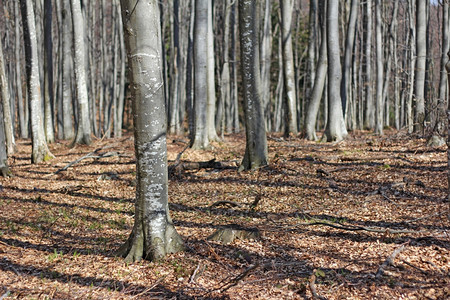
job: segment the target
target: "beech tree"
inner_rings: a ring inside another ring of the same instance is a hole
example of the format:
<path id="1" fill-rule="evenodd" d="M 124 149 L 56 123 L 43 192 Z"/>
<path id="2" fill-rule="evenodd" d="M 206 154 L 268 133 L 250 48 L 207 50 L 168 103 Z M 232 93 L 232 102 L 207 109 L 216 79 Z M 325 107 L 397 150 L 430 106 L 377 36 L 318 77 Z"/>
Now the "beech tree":
<path id="1" fill-rule="evenodd" d="M 342 103 L 340 93 L 340 87 L 342 75 L 341 70 L 340 56 L 339 39 L 339 23 L 338 19 L 339 15 L 339 0 L 328 0 L 327 7 L 327 34 L 328 68 L 328 121 L 322 140 L 328 142 L 339 141 L 343 139 L 347 136 L 347 132 L 343 116 Z"/>
<path id="2" fill-rule="evenodd" d="M 77 132 L 75 138 L 74 143 L 91 144 L 91 131 L 88 102 L 88 95 L 86 83 L 86 63 L 85 52 L 84 29 L 85 31 L 83 16 L 81 10 L 80 1 L 76 0 L 70 0 L 70 4 L 72 16 L 73 32 L 74 60 L 75 82 L 78 105 L 78 121 Z"/>
<path id="3" fill-rule="evenodd" d="M 36 35 L 35 20 L 32 0 L 20 0 L 22 15 L 24 30 L 25 52 L 28 89 L 28 96 L 30 109 L 31 119 L 32 147 L 32 163 L 38 163 L 44 161 L 50 160 L 53 156 L 48 148 L 45 138 L 41 105 L 42 107 L 42 102 L 40 88 L 40 78 L 38 62 L 38 57 Z"/>
<path id="4" fill-rule="evenodd" d="M 383 134 L 383 85 L 384 81 L 383 56 L 382 30 L 381 6 L 382 6 L 381 0 L 376 0 L 375 6 L 376 22 L 376 99 L 375 112 L 376 110 L 375 119 L 375 133 L 379 134 Z"/>
<path id="5" fill-rule="evenodd" d="M 261 99 L 260 69 L 258 36 L 259 32 L 258 24 L 259 10 L 255 0 L 239 0 L 239 20 L 241 59 L 242 83 L 244 98 L 245 127 L 246 137 L 246 148 L 243 160 L 239 170 L 253 170 L 259 168 L 268 164 L 268 158 L 267 141 L 263 110 Z"/>
<path id="6" fill-rule="evenodd" d="M 11 173 L 8 166 L 7 157 L 7 153 L 5 136 L 4 123 L 4 117 L 3 104 L 4 103 L 0 102 L 0 176 L 6 177 L 11 175 Z"/>
<path id="7" fill-rule="evenodd" d="M 166 254 L 181 251 L 184 247 L 183 241 L 176 231 L 169 214 L 168 199 L 167 149 L 166 142 L 167 121 L 165 108 L 164 85 L 162 68 L 160 15 L 157 0 L 121 0 L 123 25 L 125 34 L 125 42 L 128 56 L 129 76 L 132 94 L 136 161 L 136 197 L 134 226 L 130 236 L 126 243 L 119 249 L 119 254 L 125 257 L 126 261 L 138 261 L 142 259 L 155 260 L 162 259 Z"/>
<path id="8" fill-rule="evenodd" d="M 417 57 L 415 69 L 415 79 L 414 83 L 415 107 L 414 131 L 422 133 L 424 129 L 425 115 L 425 102 L 424 98 L 425 90 L 425 77 L 427 52 L 426 45 L 426 29 L 427 25 L 426 16 L 426 0 L 417 0 L 416 11 L 416 30 L 417 34 L 416 39 L 416 51 Z"/>

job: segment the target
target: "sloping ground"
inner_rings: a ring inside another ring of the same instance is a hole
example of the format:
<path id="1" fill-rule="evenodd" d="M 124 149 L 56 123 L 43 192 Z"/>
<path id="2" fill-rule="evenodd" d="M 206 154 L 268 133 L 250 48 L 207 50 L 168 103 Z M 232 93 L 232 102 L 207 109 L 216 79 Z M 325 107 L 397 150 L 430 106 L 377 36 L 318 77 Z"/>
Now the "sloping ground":
<path id="1" fill-rule="evenodd" d="M 131 137 L 107 141 L 97 141 L 92 147 L 80 146 L 70 149 L 64 144 L 50 145 L 55 159 L 47 163 L 32 165 L 29 160 L 31 148 L 29 141 L 19 141 L 18 153 L 9 161 L 15 178 L 0 178 L 0 297 L 9 293 L 10 298 L 43 299 L 296 299 L 311 299 L 313 289 L 316 297 L 331 299 L 445 299 L 450 297 L 450 228 L 445 147 L 435 149 L 424 146 L 425 140 L 416 140 L 400 132 L 392 132 L 381 138 L 357 131 L 347 141 L 337 144 L 321 144 L 297 139 L 285 140 L 273 135 L 269 140 L 270 166 L 259 171 L 238 173 L 232 166 L 238 163 L 244 151 L 244 136 L 230 136 L 209 151 L 186 150 L 181 157 L 181 163 L 215 160 L 227 163 L 228 168 L 176 170 L 170 178 L 170 196 L 172 217 L 188 248 L 186 252 L 169 256 L 166 261 L 157 263 L 147 262 L 126 264 L 113 253 L 126 239 L 132 228 L 135 190 L 133 141 Z M 237 239 L 229 244 L 206 240 L 211 233 L 226 224 L 236 224 L 242 227 L 258 229 L 263 236 L 259 239 Z M 182 138 L 172 136 L 169 140 L 169 159 L 172 163 L 185 146 Z M 96 152 L 63 171 L 56 171 L 99 148 Z"/>

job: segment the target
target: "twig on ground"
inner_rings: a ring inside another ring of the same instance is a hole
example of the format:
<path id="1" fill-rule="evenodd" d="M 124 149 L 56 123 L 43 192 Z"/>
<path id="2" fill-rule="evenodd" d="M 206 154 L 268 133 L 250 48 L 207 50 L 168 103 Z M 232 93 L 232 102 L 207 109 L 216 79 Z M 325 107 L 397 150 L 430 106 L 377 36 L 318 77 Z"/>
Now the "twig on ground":
<path id="1" fill-rule="evenodd" d="M 164 276 L 160 278 L 153 284 L 148 288 L 141 292 L 137 294 L 130 297 L 129 299 L 133 299 L 145 294 L 152 290 L 154 288 L 166 278 L 166 276 Z"/>
<path id="2" fill-rule="evenodd" d="M 384 273 L 385 272 L 385 268 L 389 266 L 389 265 L 393 265 L 395 259 L 398 254 L 403 251 L 406 245 L 409 244 L 409 241 L 399 246 L 401 247 L 396 248 L 393 252 L 380 266 L 375 276 L 376 278 L 380 278 Z"/>
<path id="3" fill-rule="evenodd" d="M 232 207 L 242 207 L 242 205 L 238 203 L 232 201 L 226 200 L 222 200 L 218 201 L 209 206 L 209 210 L 210 209 L 214 207 L 222 205 L 228 205 Z"/>
<path id="4" fill-rule="evenodd" d="M 403 222 L 405 223 L 410 223 L 425 219 L 430 218 L 435 216 L 439 216 L 449 212 L 449 210 L 444 210 L 446 211 L 438 212 L 437 212 L 433 214 L 428 215 L 418 218 L 411 220 Z"/>
<path id="5" fill-rule="evenodd" d="M 430 274 L 426 271 L 408 262 L 404 260 L 401 260 L 403 263 L 413 268 L 414 269 L 415 269 L 426 275 L 428 275 Z"/>
<path id="6" fill-rule="evenodd" d="M 310 276 L 309 281 L 309 286 L 313 299 L 327 300 L 326 299 L 326 298 L 322 296 L 317 293 L 317 289 L 315 284 L 316 276 L 315 274 L 316 270 L 314 270 L 312 275 Z"/>
<path id="7" fill-rule="evenodd" d="M 190 277 L 189 279 L 189 283 L 194 283 L 198 277 L 200 277 L 203 272 L 205 268 L 205 266 L 203 266 L 202 270 L 199 274 L 200 266 L 201 268 L 201 263 L 199 263 L 193 273 Z"/>
<path id="8" fill-rule="evenodd" d="M 252 271 L 256 269 L 259 265 L 260 264 L 253 264 L 248 267 L 248 268 L 228 282 L 224 284 L 216 290 L 221 290 L 219 291 L 223 292 L 227 290 L 236 285 Z"/>

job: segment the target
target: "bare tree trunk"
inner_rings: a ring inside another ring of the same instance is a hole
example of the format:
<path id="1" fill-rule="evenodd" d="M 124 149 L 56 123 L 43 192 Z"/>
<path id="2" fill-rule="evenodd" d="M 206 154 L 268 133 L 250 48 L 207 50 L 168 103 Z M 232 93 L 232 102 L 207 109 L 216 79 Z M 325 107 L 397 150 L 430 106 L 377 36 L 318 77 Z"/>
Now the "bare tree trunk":
<path id="1" fill-rule="evenodd" d="M 263 9 L 264 13 L 262 34 L 261 43 L 261 53 L 260 57 L 261 61 L 261 73 L 262 95 L 262 103 L 264 111 L 265 121 L 267 131 L 271 131 L 271 103 L 270 80 L 271 55 L 272 53 L 272 45 L 273 37 L 272 39 L 271 12 L 271 0 L 265 0 Z"/>
<path id="2" fill-rule="evenodd" d="M 222 135 L 224 130 L 228 133 L 232 133 L 232 125 L 231 94 L 230 71 L 229 56 L 230 24 L 230 20 L 231 4 L 227 2 L 223 2 L 224 7 L 223 38 L 223 51 L 222 49 L 223 61 L 221 75 L 220 85 L 220 89 L 223 106 L 223 112 L 224 122 L 225 126 L 222 129 Z M 218 124 L 216 120 L 216 129 Z"/>
<path id="3" fill-rule="evenodd" d="M 230 21 L 231 33 L 231 45 L 230 58 L 231 62 L 230 67 L 231 89 L 231 99 L 233 118 L 233 131 L 236 133 L 240 132 L 239 114 L 238 101 L 238 83 L 237 79 L 236 46 L 238 22 L 236 22 L 238 10 L 236 9 L 237 5 L 235 1 L 232 6 L 231 17 Z"/>
<path id="4" fill-rule="evenodd" d="M 5 139 L 7 152 L 8 155 L 12 155 L 15 150 L 15 143 L 13 131 L 13 125 L 12 120 L 11 109 L 10 105 L 11 97 L 9 90 L 7 75 L 5 71 L 5 62 L 3 54 L 3 44 L 0 39 L 0 92 L 1 100 L 3 107 L 3 113 L 0 118 L 3 118 L 3 122 Z"/>
<path id="5" fill-rule="evenodd" d="M 169 214 L 166 132 L 167 128 L 164 93 L 163 87 L 164 83 L 162 68 L 160 19 L 157 0 L 144 1 L 134 0 L 122 0 L 122 14 L 125 31 L 125 42 L 127 46 L 131 88 L 133 95 L 134 127 L 136 160 L 136 179 L 137 183 L 136 192 L 135 219 L 132 232 L 128 240 L 119 250 L 119 254 L 123 255 L 126 261 L 132 262 L 143 259 L 160 260 L 167 254 L 183 250 L 184 245 L 174 226 Z"/>
<path id="6" fill-rule="evenodd" d="M 243 85 L 246 132 L 246 149 L 242 163 L 238 170 L 254 170 L 259 168 L 268 164 L 268 156 L 266 132 L 265 127 L 263 109 L 261 101 L 260 68 L 258 35 L 259 31 L 258 16 L 259 11 L 255 2 L 251 0 L 239 0 L 239 22 L 240 36 L 241 64 Z"/>
<path id="7" fill-rule="evenodd" d="M 72 14 L 73 32 L 74 57 L 75 83 L 77 91 L 78 109 L 78 124 L 77 131 L 74 143 L 91 144 L 91 131 L 89 114 L 88 97 L 86 81 L 85 63 L 84 26 L 83 16 L 81 11 L 80 2 L 77 0 L 70 0 L 71 10 Z"/>
<path id="8" fill-rule="evenodd" d="M 53 99 L 54 101 L 53 92 L 53 52 L 52 29 L 52 5 L 51 0 L 44 0 L 44 114 L 45 118 L 44 120 L 44 124 L 46 139 L 48 143 L 53 143 L 55 140 L 54 132 L 53 115 Z"/>
<path id="9" fill-rule="evenodd" d="M 206 0 L 208 5 L 207 14 L 207 80 L 207 102 L 206 108 L 207 112 L 206 117 L 206 129 L 209 141 L 216 141 L 220 140 L 217 134 L 215 126 L 216 97 L 215 80 L 215 64 L 214 49 L 213 18 L 213 5 L 212 7 L 213 0 Z M 205 0 L 199 0 L 204 2 Z"/>
<path id="10" fill-rule="evenodd" d="M 329 142 L 343 140 L 347 135 L 342 109 L 342 103 L 340 95 L 341 73 L 341 69 L 339 45 L 339 23 L 338 19 L 339 11 L 339 0 L 328 0 L 327 7 L 327 39 L 328 63 L 329 61 L 328 70 L 328 122 L 322 140 Z"/>
<path id="11" fill-rule="evenodd" d="M 6 177 L 11 175 L 8 164 L 7 159 L 7 149 L 6 145 L 4 127 L 5 129 L 4 122 L 4 117 L 3 104 L 4 103 L 0 102 L 0 176 L 2 177 Z"/>
<path id="12" fill-rule="evenodd" d="M 29 101 L 30 101 L 31 126 L 32 138 L 32 162 L 37 163 L 50 160 L 54 157 L 49 150 L 45 139 L 44 128 L 42 118 L 42 111 L 41 107 L 42 103 L 41 97 L 40 86 L 41 86 L 38 62 L 38 58 L 35 21 L 33 8 L 33 4 L 31 0 L 20 0 L 24 31 L 25 51 L 26 63 Z"/>
<path id="13" fill-rule="evenodd" d="M 314 81 L 314 85 L 308 107 L 308 111 L 306 115 L 305 127 L 306 139 L 314 141 L 317 140 L 316 130 L 317 116 L 319 110 L 320 104 L 323 94 L 326 78 L 328 65 L 327 54 L 327 37 L 326 10 L 326 1 L 322 1 L 319 5 L 319 11 L 321 31 L 321 43 L 319 57 L 317 64 L 317 68 L 316 75 Z"/>
<path id="14" fill-rule="evenodd" d="M 63 11 L 62 18 L 63 16 L 62 25 L 63 53 L 62 62 L 63 66 L 62 77 L 62 88 L 63 102 L 62 106 L 63 110 L 62 114 L 63 116 L 63 135 L 65 140 L 73 139 L 75 136 L 73 125 L 73 112 L 72 105 L 73 101 L 72 84 L 72 80 L 71 80 L 73 72 L 72 65 L 72 44 L 73 40 L 71 27 L 72 19 L 71 21 L 72 16 L 70 10 L 70 5 L 68 0 L 62 0 L 63 4 L 62 7 Z"/>
<path id="15" fill-rule="evenodd" d="M 415 50 L 416 36 L 416 32 L 414 24 L 413 13 L 415 9 L 414 0 L 408 0 L 408 11 L 410 31 L 409 38 L 409 58 L 408 60 L 410 64 L 409 69 L 410 74 L 409 79 L 409 90 L 407 102 L 406 114 L 408 130 L 409 133 L 413 133 L 414 123 L 413 107 L 414 89 L 415 78 L 416 56 Z"/>
<path id="16" fill-rule="evenodd" d="M 17 89 L 18 111 L 20 135 L 21 138 L 27 138 L 29 134 L 28 131 L 28 122 L 26 117 L 26 111 L 24 107 L 24 99 L 22 91 L 22 80 L 21 59 L 20 50 L 22 46 L 20 36 L 20 29 L 19 22 L 20 14 L 19 5 L 19 1 L 14 1 L 15 23 L 15 41 L 16 71 L 16 83 Z"/>
<path id="17" fill-rule="evenodd" d="M 416 61 L 414 86 L 415 112 L 414 131 L 417 133 L 423 133 L 425 118 L 425 102 L 424 98 L 425 88 L 425 75 L 427 51 L 426 46 L 426 29 L 427 25 L 426 18 L 426 0 L 417 0 L 416 13 L 416 28 L 417 34 L 416 41 L 417 61 Z"/>
<path id="18" fill-rule="evenodd" d="M 298 132 L 297 127 L 297 108 L 296 89 L 294 68 L 292 44 L 292 23 L 291 25 L 294 1 L 292 0 L 280 0 L 280 3 L 282 19 L 281 32 L 283 55 L 283 69 L 285 93 L 286 99 L 285 97 L 287 112 L 287 124 L 285 134 L 288 135 L 291 133 L 296 136 Z"/>
<path id="19" fill-rule="evenodd" d="M 382 135 L 383 133 L 383 95 L 383 75 L 384 77 L 383 63 L 384 59 L 383 54 L 382 31 L 382 24 L 381 7 L 382 5 L 381 0 L 376 0 L 375 8 L 376 18 L 376 77 L 376 87 L 375 124 L 375 133 Z"/>
<path id="20" fill-rule="evenodd" d="M 365 55 L 366 64 L 365 73 L 365 98 L 366 102 L 365 121 L 365 127 L 372 130 L 375 126 L 375 118 L 374 114 L 375 108 L 373 101 L 372 86 L 372 54 L 371 50 L 372 46 L 372 0 L 366 0 L 366 22 Z"/>

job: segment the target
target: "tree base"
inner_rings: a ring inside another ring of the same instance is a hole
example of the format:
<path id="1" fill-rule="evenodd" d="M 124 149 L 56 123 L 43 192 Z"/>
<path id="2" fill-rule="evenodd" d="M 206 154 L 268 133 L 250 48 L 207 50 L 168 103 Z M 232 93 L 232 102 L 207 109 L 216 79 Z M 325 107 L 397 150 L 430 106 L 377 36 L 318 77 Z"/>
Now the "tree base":
<path id="1" fill-rule="evenodd" d="M 162 261 L 167 254 L 181 252 L 186 248 L 181 237 L 177 232 L 172 224 L 168 224 L 166 228 L 163 241 L 160 237 L 148 237 L 152 240 L 146 240 L 141 228 L 133 231 L 125 244 L 120 247 L 115 255 L 124 257 L 126 262 L 130 263 L 140 261 L 143 259 L 153 261 Z"/>
<path id="2" fill-rule="evenodd" d="M 445 145 L 445 139 L 443 137 L 436 135 L 434 135 L 428 140 L 427 145 L 427 146 L 432 147 L 439 147 Z"/>
<path id="3" fill-rule="evenodd" d="M 223 227 L 217 230 L 211 235 L 206 239 L 214 241 L 219 241 L 225 244 L 229 244 L 233 242 L 237 238 L 243 240 L 259 240 L 261 237 L 259 230 L 255 228 L 245 228 L 241 226 L 235 224 L 231 224 Z"/>
<path id="4" fill-rule="evenodd" d="M 12 177 L 12 172 L 10 170 L 6 165 L 5 167 L 1 167 L 0 170 L 0 176 L 5 177 Z"/>

